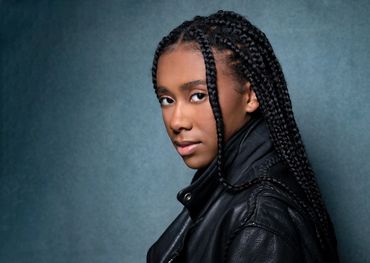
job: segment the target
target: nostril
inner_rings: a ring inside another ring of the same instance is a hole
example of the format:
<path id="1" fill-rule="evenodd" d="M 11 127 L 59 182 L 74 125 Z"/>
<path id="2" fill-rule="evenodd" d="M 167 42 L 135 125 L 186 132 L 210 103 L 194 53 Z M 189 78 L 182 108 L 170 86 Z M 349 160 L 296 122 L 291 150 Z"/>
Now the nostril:
<path id="1" fill-rule="evenodd" d="M 177 135 L 181 132 L 177 130 L 173 130 L 174 134 Z"/>

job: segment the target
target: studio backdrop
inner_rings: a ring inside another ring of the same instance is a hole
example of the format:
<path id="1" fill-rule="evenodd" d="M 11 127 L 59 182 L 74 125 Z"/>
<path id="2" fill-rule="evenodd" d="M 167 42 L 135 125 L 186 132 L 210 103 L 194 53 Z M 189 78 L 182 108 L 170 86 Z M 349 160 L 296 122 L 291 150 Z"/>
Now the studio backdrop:
<path id="1" fill-rule="evenodd" d="M 235 11 L 244 15 L 265 32 L 272 44 L 286 76 L 297 122 L 336 231 L 342 262 L 353 263 L 370 262 L 370 164 L 369 160 L 370 152 L 370 0 L 347 1 L 292 0 L 276 1 L 245 0 L 215 1 L 135 1 L 131 0 L 83 1 L 20 1 L 2 0 L 0 4 L 1 85 L 0 244 L 0 262 L 9 263 L 35 262 L 39 263 L 62 262 L 96 263 L 111 262 L 144 263 L 147 249 L 159 236 L 182 208 L 176 197 L 178 191 L 189 184 L 194 171 L 185 166 L 167 137 L 151 81 L 151 64 L 156 46 L 163 36 L 180 23 L 197 15 L 207 15 L 221 9 Z"/>

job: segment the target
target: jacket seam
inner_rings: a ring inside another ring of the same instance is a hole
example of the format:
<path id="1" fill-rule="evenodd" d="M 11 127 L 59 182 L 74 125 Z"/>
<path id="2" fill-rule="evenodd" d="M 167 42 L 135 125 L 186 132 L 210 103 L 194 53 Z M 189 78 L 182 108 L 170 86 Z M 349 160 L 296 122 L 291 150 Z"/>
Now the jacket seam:
<path id="1" fill-rule="evenodd" d="M 227 252 L 232 241 L 232 239 L 236 237 L 239 232 L 243 229 L 248 222 L 248 221 L 252 216 L 255 212 L 257 206 L 256 205 L 257 195 L 258 197 L 259 193 L 263 191 L 263 185 L 258 185 L 256 189 L 251 193 L 249 198 L 248 199 L 248 210 L 249 210 L 243 219 L 241 223 L 232 233 L 230 238 L 228 239 L 224 248 L 224 261 L 226 260 L 227 256 Z"/>
<path id="2" fill-rule="evenodd" d="M 290 247 L 291 247 L 293 251 L 294 251 L 298 248 L 292 244 L 290 240 L 288 240 L 277 231 L 274 230 L 265 225 L 253 222 L 251 222 L 245 225 L 241 228 L 239 230 L 236 234 L 233 235 L 229 238 L 227 243 L 229 244 L 226 250 L 225 251 L 224 262 L 226 262 L 229 251 L 230 245 L 239 233 L 248 228 L 251 228 L 262 229 L 280 238 L 286 244 Z"/>
<path id="3" fill-rule="evenodd" d="M 260 184 L 256 186 L 256 189 L 252 191 L 248 200 L 248 210 L 249 210 L 242 220 L 240 225 L 232 232 L 230 237 L 227 241 L 225 245 L 224 252 L 224 261 L 226 262 L 227 257 L 229 248 L 233 240 L 238 234 L 240 232 L 248 225 L 248 222 L 251 218 L 253 214 L 255 214 L 257 206 L 256 205 L 258 196 L 262 191 L 266 189 L 271 188 L 270 183 L 264 182 L 260 182 Z M 255 168 L 258 172 L 259 176 L 266 176 L 270 168 L 282 161 L 279 156 L 273 155 L 272 157 L 268 158 Z"/>

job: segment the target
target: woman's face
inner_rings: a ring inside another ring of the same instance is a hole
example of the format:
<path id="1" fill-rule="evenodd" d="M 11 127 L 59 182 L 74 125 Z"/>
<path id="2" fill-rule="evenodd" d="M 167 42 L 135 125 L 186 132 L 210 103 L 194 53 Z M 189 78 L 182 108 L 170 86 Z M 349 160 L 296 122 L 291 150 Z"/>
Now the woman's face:
<path id="1" fill-rule="evenodd" d="M 177 151 L 182 157 L 187 166 L 194 169 L 198 169 L 207 166 L 216 156 L 218 147 L 217 142 L 217 138 L 216 123 L 209 100 L 206 83 L 205 65 L 201 52 L 190 47 L 189 44 L 180 44 L 173 49 L 162 54 L 159 59 L 157 67 L 157 85 L 161 106 L 164 123 L 168 134 Z M 243 85 L 237 82 L 231 75 L 227 65 L 219 60 L 218 60 L 219 55 L 215 55 L 217 75 L 217 85 L 221 110 L 223 118 L 225 130 L 225 142 L 240 128 L 250 119 L 247 113 L 250 109 L 250 104 L 252 96 L 248 82 Z"/>

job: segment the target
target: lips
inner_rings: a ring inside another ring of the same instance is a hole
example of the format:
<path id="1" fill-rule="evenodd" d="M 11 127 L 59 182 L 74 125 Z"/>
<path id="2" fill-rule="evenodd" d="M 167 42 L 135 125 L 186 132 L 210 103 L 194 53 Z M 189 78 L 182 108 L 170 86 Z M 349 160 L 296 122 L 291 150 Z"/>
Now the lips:
<path id="1" fill-rule="evenodd" d="M 200 143 L 199 141 L 175 141 L 174 144 L 176 145 L 176 149 L 181 156 L 185 156 L 190 155 L 194 153 L 198 147 Z"/>

